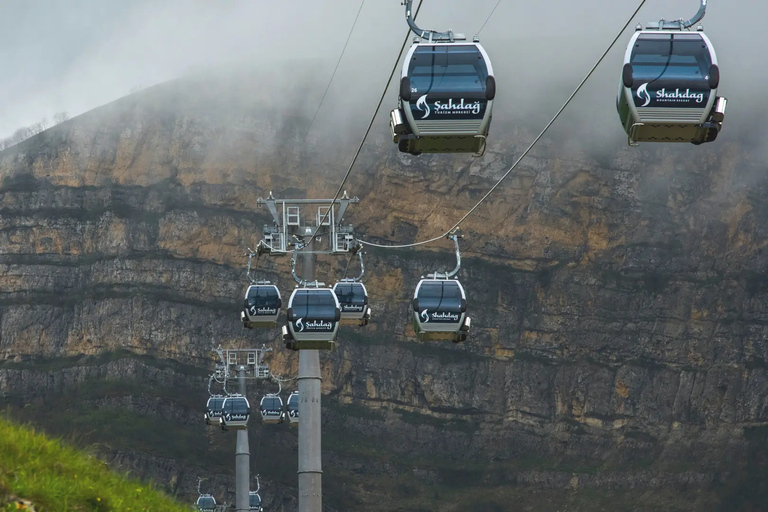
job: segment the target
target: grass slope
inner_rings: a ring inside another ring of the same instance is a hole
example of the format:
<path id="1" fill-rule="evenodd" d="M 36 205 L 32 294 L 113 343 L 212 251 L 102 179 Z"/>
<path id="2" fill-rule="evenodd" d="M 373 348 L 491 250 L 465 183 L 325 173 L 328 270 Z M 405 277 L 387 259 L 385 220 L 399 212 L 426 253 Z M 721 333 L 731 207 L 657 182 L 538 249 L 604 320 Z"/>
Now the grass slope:
<path id="1" fill-rule="evenodd" d="M 153 487 L 122 475 L 111 472 L 102 461 L 77 451 L 59 441 L 50 439 L 27 427 L 20 427 L 0 417 L 0 510 L 17 510 L 17 505 L 7 503 L 11 495 L 31 501 L 39 512 L 57 511 L 145 511 L 149 512 L 178 511 L 188 512 L 190 507 L 179 504 Z"/>

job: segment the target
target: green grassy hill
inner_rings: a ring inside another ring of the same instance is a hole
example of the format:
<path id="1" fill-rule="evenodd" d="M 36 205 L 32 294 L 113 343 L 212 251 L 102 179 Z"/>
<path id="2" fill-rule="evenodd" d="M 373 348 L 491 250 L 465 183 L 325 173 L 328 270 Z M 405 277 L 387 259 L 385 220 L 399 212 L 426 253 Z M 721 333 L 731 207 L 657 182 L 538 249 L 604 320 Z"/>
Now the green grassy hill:
<path id="1" fill-rule="evenodd" d="M 72 448 L 59 441 L 50 439 L 28 427 L 17 426 L 0 416 L 0 510 L 19 510 L 27 508 L 18 500 L 28 500 L 38 512 L 93 511 L 141 511 L 156 512 L 171 511 L 188 512 L 191 506 L 179 504 L 152 486 L 110 471 L 102 461 Z"/>

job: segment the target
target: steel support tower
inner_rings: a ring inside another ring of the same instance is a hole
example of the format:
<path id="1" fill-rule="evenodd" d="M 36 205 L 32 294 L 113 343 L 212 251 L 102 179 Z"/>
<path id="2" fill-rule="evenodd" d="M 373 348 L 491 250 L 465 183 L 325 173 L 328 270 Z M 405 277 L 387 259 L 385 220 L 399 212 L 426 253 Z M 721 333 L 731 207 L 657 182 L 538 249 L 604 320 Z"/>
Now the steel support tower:
<path id="1" fill-rule="evenodd" d="M 272 216 L 273 224 L 265 226 L 262 240 L 259 245 L 259 251 L 277 255 L 288 253 L 291 238 L 305 246 L 301 248 L 303 269 L 302 276 L 303 282 L 315 282 L 314 269 L 315 254 L 347 254 L 357 250 L 357 243 L 354 237 L 352 226 L 342 224 L 348 206 L 359 202 L 358 198 L 349 198 L 346 192 L 338 199 L 275 199 L 271 192 L 267 199 L 258 199 L 257 204 L 267 206 Z M 299 350 L 298 387 L 299 398 L 298 465 L 298 512 L 322 512 L 321 391 L 321 376 L 319 350 Z M 310 215 L 305 215 L 302 209 L 311 205 L 318 206 Z M 316 246 L 321 243 L 325 244 L 327 239 L 328 248 L 324 250 Z"/>

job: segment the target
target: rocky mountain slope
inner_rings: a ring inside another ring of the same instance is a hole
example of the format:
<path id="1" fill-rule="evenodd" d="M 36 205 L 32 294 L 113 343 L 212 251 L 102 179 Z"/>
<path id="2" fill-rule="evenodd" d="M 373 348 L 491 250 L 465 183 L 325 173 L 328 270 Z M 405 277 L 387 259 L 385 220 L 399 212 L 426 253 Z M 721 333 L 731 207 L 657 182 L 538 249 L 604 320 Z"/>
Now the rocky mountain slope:
<path id="1" fill-rule="evenodd" d="M 618 135 L 598 151 L 563 129 L 541 143 L 495 195 L 464 223 L 462 280 L 467 290 L 474 332 L 463 345 L 415 342 L 409 322 L 408 300 L 421 273 L 455 264 L 449 242 L 409 250 L 370 249 L 366 258 L 366 279 L 375 318 L 367 328 L 343 330 L 338 351 L 323 355 L 324 494 L 329 510 L 678 510 L 683 511 L 758 510 L 768 499 L 768 273 L 765 165 L 748 146 L 729 138 L 699 148 L 678 146 L 626 148 Z M 258 197 L 332 197 L 349 159 L 345 144 L 360 135 L 346 130 L 304 140 L 311 111 L 282 107 L 241 77 L 227 81 L 187 80 L 165 84 L 122 99 L 50 129 L 0 154 L 0 392 L 10 414 L 98 448 L 106 459 L 193 501 L 197 475 L 208 476 L 216 495 L 233 502 L 233 437 L 204 429 L 202 414 L 214 346 L 274 346 L 269 362 L 274 374 L 295 375 L 298 357 L 282 348 L 275 332 L 244 332 L 237 318 L 245 282 L 243 251 L 257 242 L 269 213 L 255 204 Z M 401 156 L 388 140 L 383 116 L 345 188 L 362 199 L 346 217 L 368 241 L 406 243 L 441 234 L 484 194 L 533 139 L 533 127 L 496 124 L 486 157 Z M 270 511 L 296 510 L 296 432 L 257 423 L 251 430 L 252 469 L 262 475 L 264 503 Z M 287 258 L 261 260 L 263 272 L 286 292 L 293 287 Z M 320 258 L 317 277 L 330 283 L 343 272 L 346 259 Z M 261 384 L 250 388 L 253 397 L 275 389 Z"/>

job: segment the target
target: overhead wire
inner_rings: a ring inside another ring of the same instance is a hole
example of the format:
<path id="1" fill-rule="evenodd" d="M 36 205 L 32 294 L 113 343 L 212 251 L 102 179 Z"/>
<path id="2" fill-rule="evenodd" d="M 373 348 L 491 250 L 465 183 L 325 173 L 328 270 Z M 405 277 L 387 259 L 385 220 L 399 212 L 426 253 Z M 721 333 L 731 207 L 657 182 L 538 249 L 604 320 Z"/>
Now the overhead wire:
<path id="1" fill-rule="evenodd" d="M 362 244 L 374 247 L 385 248 L 406 248 L 419 246 L 434 242 L 448 236 L 456 230 L 501 184 L 517 167 L 559 117 L 593 74 L 619 39 L 643 6 L 647 0 L 641 0 L 638 6 L 608 47 L 562 106 L 539 134 L 521 155 L 505 173 L 477 203 L 449 229 L 441 235 L 427 240 L 408 244 L 392 245 L 385 245 L 368 242 L 360 240 Z"/>
<path id="2" fill-rule="evenodd" d="M 354 20 L 351 28 L 333 72 L 327 86 L 319 103 L 316 111 L 313 117 L 305 135 L 305 139 L 308 136 L 326 97 L 332 84 L 346 50 L 359 17 L 366 0 L 362 0 L 356 16 Z"/>
<path id="3" fill-rule="evenodd" d="M 366 130 L 342 181 L 337 190 L 331 202 L 331 207 L 326 211 L 317 228 L 308 242 L 303 244 L 305 248 L 316 238 L 318 232 L 330 213 L 332 206 L 338 198 L 359 156 L 377 116 L 380 108 L 385 98 L 401 59 L 409 39 L 410 35 L 410 28 L 405 38 L 388 80 Z M 415 20 L 424 1 L 420 1 L 413 18 Z"/>
<path id="4" fill-rule="evenodd" d="M 498 0 L 496 4 L 490 13 L 481 27 L 477 32 L 476 34 L 479 35 L 480 33 L 491 18 L 501 2 L 501 0 Z"/>

